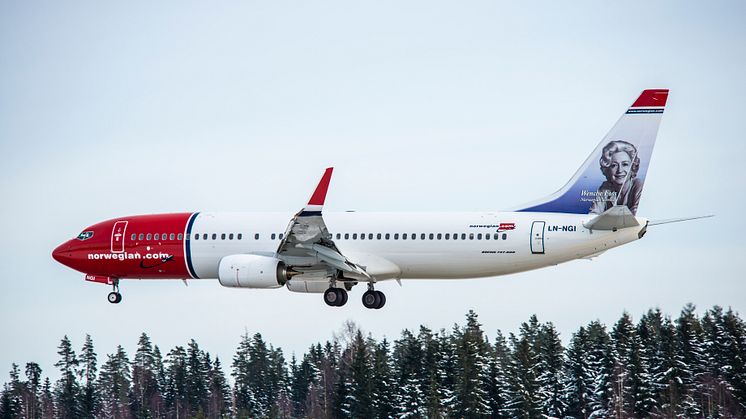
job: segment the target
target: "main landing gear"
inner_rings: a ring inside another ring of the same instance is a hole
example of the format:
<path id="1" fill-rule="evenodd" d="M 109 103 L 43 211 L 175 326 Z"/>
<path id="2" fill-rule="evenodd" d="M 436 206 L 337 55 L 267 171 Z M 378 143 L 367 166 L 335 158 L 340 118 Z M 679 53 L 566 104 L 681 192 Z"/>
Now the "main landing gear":
<path id="1" fill-rule="evenodd" d="M 386 299 L 385 294 L 380 291 L 374 290 L 372 283 L 368 283 L 368 290 L 363 294 L 362 299 L 363 304 L 366 308 L 373 309 L 379 309 L 383 307 L 386 303 Z"/>
<path id="2" fill-rule="evenodd" d="M 113 289 L 113 291 L 108 294 L 107 298 L 109 302 L 113 304 L 117 304 L 121 302 L 122 301 L 122 297 L 120 293 L 119 292 L 119 281 L 118 279 L 114 279 L 112 283 Z"/>
<path id="3" fill-rule="evenodd" d="M 346 289 L 335 287 L 336 283 L 332 281 L 329 288 L 324 292 L 324 300 L 327 305 L 334 307 L 339 307 L 345 305 L 348 300 L 348 294 Z M 373 283 L 368 283 L 368 290 L 363 294 L 362 299 L 363 304 L 366 308 L 373 309 L 380 309 L 386 304 L 386 298 L 383 292 L 375 290 Z M 346 281 L 345 288 L 350 289 L 354 285 Z"/>
<path id="4" fill-rule="evenodd" d="M 339 307 L 345 305 L 348 300 L 348 294 L 346 290 L 341 288 L 337 288 L 331 287 L 324 292 L 324 300 L 327 305 Z"/>

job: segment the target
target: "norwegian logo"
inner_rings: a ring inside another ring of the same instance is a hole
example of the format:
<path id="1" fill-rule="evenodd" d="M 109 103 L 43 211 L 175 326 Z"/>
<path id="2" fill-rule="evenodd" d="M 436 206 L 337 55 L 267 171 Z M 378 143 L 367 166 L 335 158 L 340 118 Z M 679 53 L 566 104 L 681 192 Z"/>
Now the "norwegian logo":
<path id="1" fill-rule="evenodd" d="M 515 229 L 515 223 L 500 223 L 498 229 L 499 232 L 513 230 Z"/>

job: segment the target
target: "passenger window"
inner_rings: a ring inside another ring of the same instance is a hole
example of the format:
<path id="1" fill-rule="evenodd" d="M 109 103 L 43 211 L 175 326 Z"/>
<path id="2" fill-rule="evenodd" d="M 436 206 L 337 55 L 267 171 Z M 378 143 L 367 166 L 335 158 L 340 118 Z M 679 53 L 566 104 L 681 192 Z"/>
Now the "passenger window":
<path id="1" fill-rule="evenodd" d="M 379 241 L 382 237 L 382 234 L 380 233 L 377 234 L 377 238 Z"/>
<path id="2" fill-rule="evenodd" d="M 466 240 L 466 233 L 462 233 L 461 236 L 461 238 L 462 240 Z"/>
<path id="3" fill-rule="evenodd" d="M 394 237 L 394 240 L 398 240 L 399 238 L 399 234 L 397 233 L 395 233 L 393 237 Z"/>
<path id="4" fill-rule="evenodd" d="M 457 240 L 458 238 L 458 233 L 453 233 L 453 240 Z"/>
<path id="5" fill-rule="evenodd" d="M 279 235 L 279 239 L 283 239 L 284 233 L 280 233 Z"/>
<path id="6" fill-rule="evenodd" d="M 502 234 L 502 239 L 505 240 L 507 239 L 507 234 L 505 233 Z"/>
<path id="7" fill-rule="evenodd" d="M 183 238 L 183 234 L 181 233 L 179 233 L 177 237 L 177 240 L 181 241 Z"/>
<path id="8" fill-rule="evenodd" d="M 360 239 L 363 240 L 364 240 L 366 235 L 363 233 L 360 234 Z"/>
<path id="9" fill-rule="evenodd" d="M 230 239 L 228 240 L 233 240 L 234 236 L 233 232 L 232 234 L 231 232 L 228 237 Z"/>
<path id="10" fill-rule="evenodd" d="M 226 235 L 227 234 L 223 233 L 221 235 L 221 240 L 225 240 L 226 239 Z"/>
<path id="11" fill-rule="evenodd" d="M 160 237 L 160 236 L 157 232 L 154 236 L 154 240 L 157 241 L 159 241 Z M 164 239 L 165 241 L 165 237 L 164 235 Z"/>
<path id="12" fill-rule="evenodd" d="M 432 240 L 433 240 L 434 236 L 434 234 L 432 233 L 429 234 L 429 239 Z"/>
<path id="13" fill-rule="evenodd" d="M 144 240 L 144 234 L 142 233 L 140 233 L 138 237 L 140 241 Z"/>
<path id="14" fill-rule="evenodd" d="M 477 236 L 477 239 L 480 240 L 482 239 L 482 235 L 480 232 Z"/>
<path id="15" fill-rule="evenodd" d="M 271 234 L 271 239 L 274 240 L 276 239 L 276 234 L 274 233 Z"/>
<path id="16" fill-rule="evenodd" d="M 385 239 L 388 240 L 390 239 L 390 233 L 386 233 L 385 235 Z"/>
<path id="17" fill-rule="evenodd" d="M 474 240 L 474 233 L 470 233 L 469 236 L 469 240 Z"/>
<path id="18" fill-rule="evenodd" d="M 445 240 L 449 240 L 450 239 L 450 235 L 449 233 L 445 233 L 445 237 L 444 238 Z"/>
<path id="19" fill-rule="evenodd" d="M 341 233 L 337 233 L 336 236 L 337 240 L 340 240 L 341 238 Z"/>
<path id="20" fill-rule="evenodd" d="M 237 240 L 242 240 L 242 233 L 238 233 L 237 236 Z"/>
<path id="21" fill-rule="evenodd" d="M 417 238 L 417 237 L 416 233 L 412 233 L 411 235 L 411 239 L 414 240 L 418 239 Z"/>
<path id="22" fill-rule="evenodd" d="M 499 235 L 500 234 L 496 233 L 494 235 L 494 240 L 499 240 Z"/>
<path id="23" fill-rule="evenodd" d="M 212 235 L 212 240 L 217 240 L 217 235 L 218 234 L 214 233 Z"/>
<path id="24" fill-rule="evenodd" d="M 406 240 L 407 238 L 407 233 L 403 233 L 402 236 L 402 240 Z"/>
<path id="25" fill-rule="evenodd" d="M 426 235 L 427 234 L 423 233 L 421 235 L 421 240 L 425 240 L 426 239 Z"/>
<path id="26" fill-rule="evenodd" d="M 206 233 L 204 233 L 202 237 L 204 239 L 202 240 L 207 240 L 208 238 L 208 234 Z"/>
<path id="27" fill-rule="evenodd" d="M 151 233 L 148 233 L 146 236 L 146 240 L 149 240 L 147 241 L 151 240 L 152 236 Z"/>
<path id="28" fill-rule="evenodd" d="M 488 240 L 490 239 L 490 234 L 485 234 L 485 239 Z"/>
<path id="29" fill-rule="evenodd" d="M 358 239 L 357 238 L 357 233 L 353 233 L 352 238 L 354 240 Z"/>
<path id="30" fill-rule="evenodd" d="M 368 239 L 371 240 L 372 240 L 374 236 L 373 233 L 369 233 L 368 235 Z"/>
<path id="31" fill-rule="evenodd" d="M 136 233 L 132 233 L 131 238 L 131 240 L 134 240 L 132 241 L 136 240 Z"/>
<path id="32" fill-rule="evenodd" d="M 345 233 L 344 235 L 344 239 L 347 240 L 349 239 L 349 233 Z"/>
<path id="33" fill-rule="evenodd" d="M 260 236 L 257 232 L 254 236 L 255 240 L 259 240 Z"/>
<path id="34" fill-rule="evenodd" d="M 165 233 L 164 232 L 161 236 L 164 241 L 167 239 L 167 234 Z"/>
<path id="35" fill-rule="evenodd" d="M 199 234 L 195 234 L 194 236 L 194 240 L 199 240 L 200 235 Z"/>
<path id="36" fill-rule="evenodd" d="M 442 234 L 440 233 L 437 234 L 437 239 L 440 240 L 442 239 Z"/>
<path id="37" fill-rule="evenodd" d="M 186 240 L 190 240 L 190 234 L 186 234 Z"/>

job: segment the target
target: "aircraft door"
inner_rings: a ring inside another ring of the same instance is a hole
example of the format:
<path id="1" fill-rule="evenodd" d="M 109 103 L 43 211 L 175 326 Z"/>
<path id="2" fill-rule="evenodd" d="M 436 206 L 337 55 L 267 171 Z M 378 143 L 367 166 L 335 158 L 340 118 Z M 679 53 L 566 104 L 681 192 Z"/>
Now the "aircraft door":
<path id="1" fill-rule="evenodd" d="M 128 223 L 128 221 L 117 221 L 114 225 L 112 230 L 111 243 L 111 253 L 120 253 L 124 252 L 124 246 L 125 234 Z"/>
<path id="2" fill-rule="evenodd" d="M 532 224 L 531 231 L 530 246 L 532 254 L 545 254 L 544 245 L 544 234 L 546 222 L 542 221 L 534 221 Z"/>

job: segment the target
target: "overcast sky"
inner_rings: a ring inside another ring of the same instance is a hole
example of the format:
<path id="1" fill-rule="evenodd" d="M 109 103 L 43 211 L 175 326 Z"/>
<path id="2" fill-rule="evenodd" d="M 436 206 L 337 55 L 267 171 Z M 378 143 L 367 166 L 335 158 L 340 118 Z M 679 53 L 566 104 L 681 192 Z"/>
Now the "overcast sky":
<path id="1" fill-rule="evenodd" d="M 595 319 L 611 324 L 626 310 L 636 318 L 651 306 L 676 316 L 687 301 L 703 310 L 717 304 L 746 313 L 746 277 L 743 272 L 746 189 L 744 118 L 746 114 L 746 2 L 599 2 L 515 2 L 420 1 L 108 2 L 0 2 L 0 288 L 0 383 L 13 362 L 37 361 L 53 378 L 57 343 L 67 333 L 78 350 L 87 332 L 92 335 L 101 361 L 121 343 L 131 355 L 143 330 L 165 351 L 194 337 L 203 348 L 229 361 L 243 332 L 259 332 L 287 353 L 301 354 L 310 344 L 330 338 L 349 318 L 377 337 L 397 338 L 402 328 L 449 328 L 474 308 L 489 335 L 514 331 L 533 313 L 556 324 L 565 340 L 581 325 Z M 345 308 L 327 308 L 319 294 L 295 294 L 285 290 L 238 290 L 223 288 L 215 281 L 122 282 L 123 304 L 107 303 L 108 287 L 83 281 L 83 275 L 52 261 L 51 249 L 98 221 L 124 215 L 180 211 L 295 211 L 302 207 L 325 167 L 336 167 L 326 204 L 326 211 L 473 211 L 506 209 L 553 192 L 565 183 L 641 90 L 652 87 L 671 88 L 638 214 L 653 219 L 716 213 L 716 218 L 651 228 L 645 239 L 611 251 L 598 258 L 505 277 L 459 281 L 407 281 L 380 285 L 388 298 L 384 310 L 366 310 L 359 301 L 362 287 L 354 289 Z"/>

